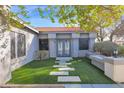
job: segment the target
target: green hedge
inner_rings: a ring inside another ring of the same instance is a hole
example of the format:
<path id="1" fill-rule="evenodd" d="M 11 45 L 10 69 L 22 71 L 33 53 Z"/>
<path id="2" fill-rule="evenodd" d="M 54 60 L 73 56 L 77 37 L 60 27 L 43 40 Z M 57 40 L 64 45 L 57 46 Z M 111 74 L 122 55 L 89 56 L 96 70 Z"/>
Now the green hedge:
<path id="1" fill-rule="evenodd" d="M 124 45 L 118 47 L 119 55 L 124 56 Z"/>
<path id="2" fill-rule="evenodd" d="M 105 41 L 103 42 L 95 43 L 94 47 L 94 51 L 99 52 L 101 54 L 108 56 L 112 56 L 114 51 L 114 50 L 118 48 L 118 45 L 110 41 Z"/>

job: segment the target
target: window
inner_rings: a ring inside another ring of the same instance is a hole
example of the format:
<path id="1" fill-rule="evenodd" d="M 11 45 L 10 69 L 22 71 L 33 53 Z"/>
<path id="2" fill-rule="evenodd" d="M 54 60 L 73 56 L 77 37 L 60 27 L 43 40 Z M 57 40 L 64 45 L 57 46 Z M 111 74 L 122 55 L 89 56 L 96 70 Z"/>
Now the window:
<path id="1" fill-rule="evenodd" d="M 17 57 L 21 57 L 26 55 L 26 44 L 25 35 L 20 33 L 11 32 L 10 34 L 11 36 L 11 59 L 13 59 Z"/>
<path id="2" fill-rule="evenodd" d="M 80 38 L 79 41 L 79 50 L 88 50 L 89 46 L 89 38 Z"/>
<path id="3" fill-rule="evenodd" d="M 26 52 L 26 44 L 25 35 L 23 34 L 18 33 L 17 38 L 17 49 L 18 57 L 25 56 Z"/>
<path id="4" fill-rule="evenodd" d="M 48 39 L 39 39 L 39 49 L 42 50 L 48 50 L 49 49 L 48 46 L 49 48 L 48 43 Z"/>
<path id="5" fill-rule="evenodd" d="M 11 37 L 11 59 L 15 58 L 16 56 L 16 55 L 15 42 L 15 33 L 13 32 L 10 33 Z"/>

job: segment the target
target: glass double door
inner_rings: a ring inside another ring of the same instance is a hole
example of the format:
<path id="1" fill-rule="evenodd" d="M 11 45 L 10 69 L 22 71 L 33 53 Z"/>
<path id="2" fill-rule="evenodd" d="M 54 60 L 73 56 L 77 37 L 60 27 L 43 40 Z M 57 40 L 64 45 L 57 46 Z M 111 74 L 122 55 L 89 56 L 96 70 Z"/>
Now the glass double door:
<path id="1" fill-rule="evenodd" d="M 65 40 L 61 39 L 59 40 L 57 40 L 57 56 L 60 57 L 69 57 L 70 55 L 70 40 L 63 39 Z"/>

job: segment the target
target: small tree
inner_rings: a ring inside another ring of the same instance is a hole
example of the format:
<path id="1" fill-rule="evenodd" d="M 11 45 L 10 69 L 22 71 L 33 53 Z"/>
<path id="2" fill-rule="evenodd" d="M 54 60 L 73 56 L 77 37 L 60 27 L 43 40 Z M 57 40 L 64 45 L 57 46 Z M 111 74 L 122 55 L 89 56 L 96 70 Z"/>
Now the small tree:
<path id="1" fill-rule="evenodd" d="M 113 26 L 110 28 L 110 32 L 109 39 L 111 41 L 113 41 L 113 36 L 117 34 L 116 33 L 124 31 L 124 20 L 121 20 L 121 21 L 117 23 Z"/>

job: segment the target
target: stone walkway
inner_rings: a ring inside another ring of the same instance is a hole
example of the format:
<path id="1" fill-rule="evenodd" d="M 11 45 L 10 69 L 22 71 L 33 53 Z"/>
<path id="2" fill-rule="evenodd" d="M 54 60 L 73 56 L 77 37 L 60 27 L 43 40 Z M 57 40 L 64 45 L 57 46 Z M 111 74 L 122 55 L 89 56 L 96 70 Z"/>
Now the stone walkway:
<path id="1" fill-rule="evenodd" d="M 81 80 L 79 76 L 69 76 L 69 71 L 75 71 L 75 68 L 72 68 L 68 66 L 72 64 L 70 63 L 68 63 L 66 62 L 70 60 L 66 59 L 68 60 L 62 59 L 59 60 L 58 58 L 57 61 L 54 62 L 59 65 L 53 65 L 54 68 L 58 68 L 59 71 L 53 71 L 55 72 L 51 71 L 50 74 L 50 75 L 54 75 L 58 76 L 57 82 L 65 82 L 63 83 L 67 82 L 65 83 L 72 82 L 81 82 Z"/>
<path id="2" fill-rule="evenodd" d="M 67 88 L 124 88 L 124 84 L 64 84 L 64 87 Z"/>
<path id="3" fill-rule="evenodd" d="M 4 85 L 0 85 L 0 88 L 124 88 L 124 84 L 6 84 Z"/>

